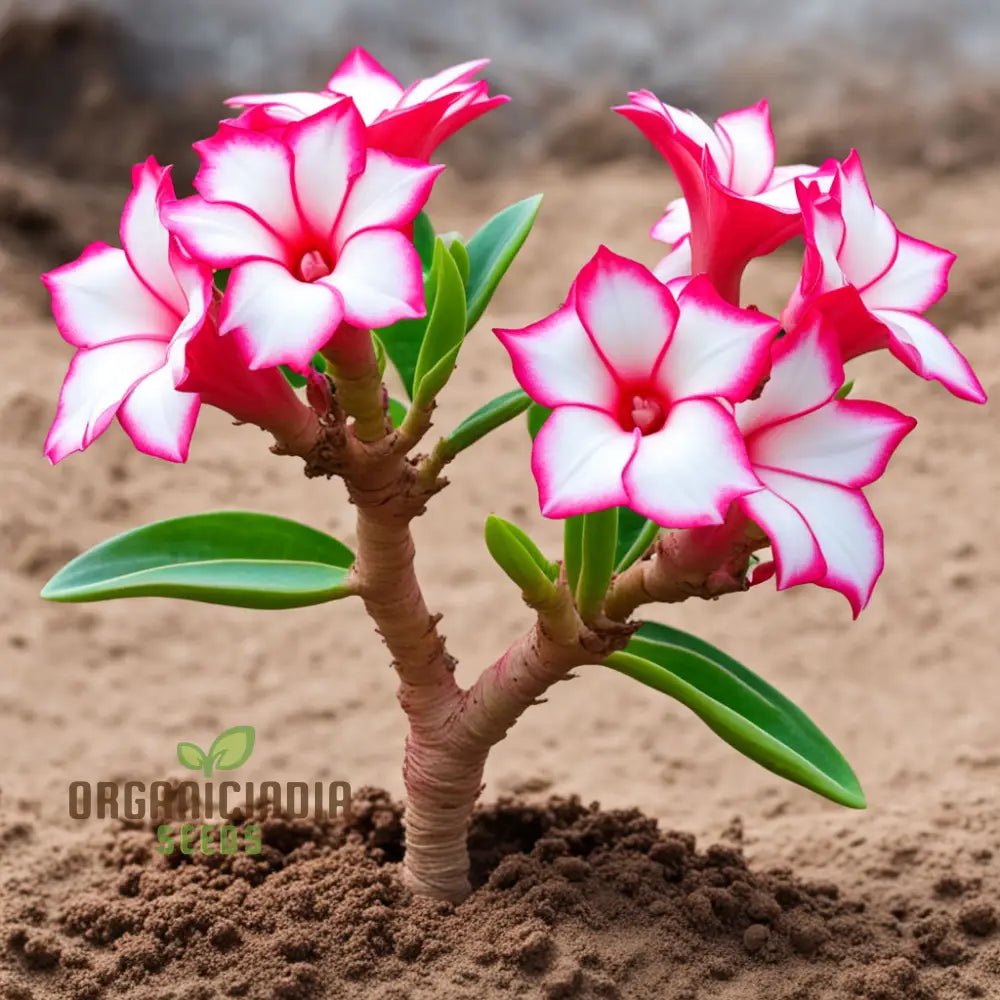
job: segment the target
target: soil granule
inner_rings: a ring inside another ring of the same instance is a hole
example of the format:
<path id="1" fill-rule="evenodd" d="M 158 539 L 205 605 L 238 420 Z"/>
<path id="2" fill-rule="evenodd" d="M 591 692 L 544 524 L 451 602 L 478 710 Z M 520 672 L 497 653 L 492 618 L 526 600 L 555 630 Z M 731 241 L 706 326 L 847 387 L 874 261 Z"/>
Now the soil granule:
<path id="1" fill-rule="evenodd" d="M 821 1000 L 854 996 L 875 1000 L 932 1000 L 939 997 L 995 997 L 1000 967 L 997 911 L 972 882 L 952 883 L 929 900 L 909 900 L 884 912 L 826 882 L 805 882 L 788 869 L 754 870 L 742 854 L 738 823 L 727 841 L 700 851 L 690 834 L 663 831 L 639 810 L 604 811 L 570 797 L 532 806 L 509 798 L 478 812 L 470 837 L 476 889 L 459 907 L 413 897 L 399 879 L 402 833 L 401 808 L 384 793 L 365 789 L 356 796 L 350 818 L 318 821 L 261 813 L 263 848 L 259 855 L 161 855 L 152 828 L 122 824 L 90 843 L 28 866 L 5 879 L 0 921 L 0 997 L 10 1000 L 55 996 L 86 1000 L 126 995 L 133 1000 L 209 1000 L 221 996 L 258 1000 L 312 1000 L 325 997 L 442 998 L 540 997 L 547 999 L 652 997 L 675 1000 L 715 997 Z M 31 837 L 29 827 L 2 833 L 7 848 Z"/>

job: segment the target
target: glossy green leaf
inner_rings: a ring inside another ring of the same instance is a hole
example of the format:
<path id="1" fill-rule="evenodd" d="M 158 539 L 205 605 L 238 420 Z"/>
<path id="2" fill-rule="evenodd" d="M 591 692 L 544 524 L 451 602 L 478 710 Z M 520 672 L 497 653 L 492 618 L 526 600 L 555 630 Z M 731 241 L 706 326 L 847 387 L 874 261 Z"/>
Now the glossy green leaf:
<path id="1" fill-rule="evenodd" d="M 463 282 L 463 287 L 467 287 L 470 275 L 471 267 L 471 263 L 468 251 L 458 234 L 455 234 L 455 238 L 447 244 L 449 252 L 453 258 L 457 266 Z"/>
<path id="2" fill-rule="evenodd" d="M 220 292 L 225 293 L 231 273 L 231 268 L 227 268 L 216 271 L 213 278 L 215 286 Z"/>
<path id="3" fill-rule="evenodd" d="M 582 565 L 583 553 L 583 515 L 578 515 L 564 519 L 564 564 L 566 571 L 566 576 L 571 592 L 576 592 Z"/>
<path id="4" fill-rule="evenodd" d="M 865 796 L 852 769 L 833 744 L 798 707 L 746 667 L 704 640 L 664 625 L 645 623 L 623 652 L 614 654 L 605 661 L 608 666 L 682 702 L 730 745 L 762 766 L 831 800 L 853 808 L 865 808 Z"/>
<path id="5" fill-rule="evenodd" d="M 407 405 L 391 397 L 388 402 L 388 411 L 393 427 L 396 428 L 400 427 L 408 411 Z"/>
<path id="6" fill-rule="evenodd" d="M 423 271 L 426 275 L 431 270 L 436 238 L 432 222 L 426 212 L 421 211 L 414 220 L 413 237 L 413 242 L 419 256 Z"/>
<path id="7" fill-rule="evenodd" d="M 487 547 L 494 560 L 512 581 L 520 587 L 528 603 L 535 605 L 551 601 L 556 593 L 554 582 L 558 574 L 558 567 L 547 560 L 535 544 L 520 528 L 499 517 L 492 515 L 486 519 L 484 530 Z"/>
<path id="8" fill-rule="evenodd" d="M 540 194 L 508 206 L 487 222 L 466 244 L 470 263 L 468 286 L 466 330 L 471 330 L 481 317 L 500 282 L 527 238 L 535 221 L 542 199 Z"/>
<path id="9" fill-rule="evenodd" d="M 420 397 L 422 406 L 428 405 L 443 387 L 452 371 L 465 334 L 465 290 L 457 264 L 442 242 L 438 239 L 432 273 L 436 275 L 436 283 L 434 304 L 416 363 L 414 375 L 414 400 Z M 426 377 L 433 372 L 432 380 Z"/>
<path id="10" fill-rule="evenodd" d="M 412 399 L 414 388 L 414 376 L 424 337 L 428 327 L 430 314 L 434 307 L 437 279 L 437 275 L 431 272 L 426 272 L 424 280 L 424 291 L 426 316 L 416 319 L 401 320 L 390 326 L 378 330 L 378 337 L 386 353 L 396 369 L 404 386 L 407 396 Z"/>
<path id="11" fill-rule="evenodd" d="M 320 531 L 286 519 L 259 513 L 223 511 L 175 518 L 132 530 L 102 543 L 72 561 L 52 578 L 42 591 L 42 598 L 60 602 L 87 602 L 129 597 L 162 596 L 244 607 L 274 609 L 307 606 L 349 596 L 348 573 L 355 557 L 345 545 Z"/>
<path id="12" fill-rule="evenodd" d="M 534 439 L 551 413 L 551 409 L 544 407 L 539 404 L 532 402 L 529 406 L 527 412 L 527 425 L 530 436 Z"/>
<path id="13" fill-rule="evenodd" d="M 619 507 L 618 533 L 615 560 L 615 573 L 621 573 L 639 559 L 647 550 L 661 529 L 657 523 L 626 507 Z"/>
<path id="14" fill-rule="evenodd" d="M 516 389 L 497 397 L 477 410 L 458 425 L 445 440 L 445 452 L 449 459 L 471 446 L 488 434 L 525 411 L 532 404 L 530 399 L 522 390 Z"/>
<path id="15" fill-rule="evenodd" d="M 593 622 L 599 617 L 614 569 L 619 517 L 617 507 L 582 515 L 581 549 L 579 574 L 574 590 L 577 606 L 582 619 L 586 622 Z"/>

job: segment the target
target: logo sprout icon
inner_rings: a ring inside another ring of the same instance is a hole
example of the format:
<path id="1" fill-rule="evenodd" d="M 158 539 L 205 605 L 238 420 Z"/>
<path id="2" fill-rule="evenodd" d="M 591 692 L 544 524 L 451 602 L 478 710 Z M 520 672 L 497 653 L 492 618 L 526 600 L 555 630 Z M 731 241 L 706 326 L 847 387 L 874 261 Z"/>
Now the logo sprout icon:
<path id="1" fill-rule="evenodd" d="M 214 740 L 207 754 L 196 745 L 189 742 L 180 742 L 177 746 L 177 756 L 180 763 L 186 768 L 196 771 L 200 770 L 206 778 L 211 777 L 215 770 L 234 770 L 242 766 L 249 760 L 254 747 L 255 731 L 252 726 L 237 726 L 226 730 Z"/>

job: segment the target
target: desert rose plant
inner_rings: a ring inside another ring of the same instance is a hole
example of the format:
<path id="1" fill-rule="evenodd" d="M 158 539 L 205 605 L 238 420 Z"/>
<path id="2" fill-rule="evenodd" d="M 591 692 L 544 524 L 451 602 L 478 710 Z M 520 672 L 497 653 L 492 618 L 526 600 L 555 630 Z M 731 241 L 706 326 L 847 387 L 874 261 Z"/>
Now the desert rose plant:
<path id="1" fill-rule="evenodd" d="M 44 275 L 59 332 L 76 349 L 44 450 L 53 463 L 89 446 L 116 417 L 140 451 L 183 463 L 202 403 L 273 434 L 273 452 L 302 459 L 306 476 L 341 479 L 357 515 L 357 551 L 312 528 L 266 513 L 220 511 L 138 527 L 83 554 L 51 579 L 42 596 L 63 603 L 158 595 L 267 610 L 352 599 L 371 617 L 392 658 L 409 727 L 403 767 L 407 794 L 405 879 L 420 894 L 457 901 L 469 891 L 468 827 L 489 751 L 549 687 L 583 665 L 604 665 L 682 702 L 734 748 L 776 773 L 846 806 L 863 808 L 865 798 L 849 765 L 805 714 L 745 666 L 693 635 L 634 617 L 642 605 L 717 598 L 775 578 L 778 589 L 810 583 L 842 592 L 856 617 L 868 602 L 883 566 L 882 532 L 864 493 L 916 422 L 884 403 L 854 398 L 843 364 L 859 354 L 886 349 L 910 369 L 963 399 L 984 403 L 983 390 L 962 354 L 922 314 L 945 293 L 953 254 L 900 232 L 872 199 L 858 155 L 812 166 L 777 166 L 767 103 L 724 114 L 713 126 L 642 91 L 617 111 L 638 126 L 668 163 L 684 192 L 651 231 L 672 248 L 654 271 L 601 246 L 581 268 L 562 305 L 527 328 L 494 330 L 510 356 L 517 387 L 484 405 L 429 448 L 424 443 L 463 346 L 534 223 L 538 196 L 505 208 L 468 240 L 438 237 L 423 209 L 442 167 L 428 163 L 440 141 L 505 101 L 477 78 L 484 61 L 459 65 L 405 88 L 364 51 L 354 51 L 319 93 L 244 95 L 229 102 L 242 110 L 195 147 L 202 158 L 192 197 L 177 199 L 168 170 L 151 160 L 137 166 L 121 220 L 121 249 L 94 243 L 78 260 Z M 494 515 L 485 520 L 485 547 L 534 611 L 536 623 L 464 690 L 415 573 L 411 524 L 445 488 L 444 467 L 499 426 L 519 417 L 534 437 L 531 466 L 543 516 L 564 521 L 564 551 L 553 561 L 518 527 Z M 777 318 L 740 301 L 745 265 L 800 234 L 805 246 L 801 277 Z M 407 400 L 390 399 L 382 376 L 391 362 Z"/>

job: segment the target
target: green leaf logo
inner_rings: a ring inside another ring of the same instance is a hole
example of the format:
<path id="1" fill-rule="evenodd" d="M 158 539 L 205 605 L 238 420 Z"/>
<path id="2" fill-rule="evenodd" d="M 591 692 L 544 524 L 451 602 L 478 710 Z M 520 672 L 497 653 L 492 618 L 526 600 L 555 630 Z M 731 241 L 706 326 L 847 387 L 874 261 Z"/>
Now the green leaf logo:
<path id="1" fill-rule="evenodd" d="M 196 745 L 189 742 L 180 742 L 177 746 L 177 757 L 182 766 L 191 770 L 201 770 L 206 778 L 211 777 L 215 770 L 236 770 L 248 761 L 253 751 L 255 740 L 255 731 L 253 726 L 237 726 L 226 730 L 214 740 L 207 754 Z"/>

